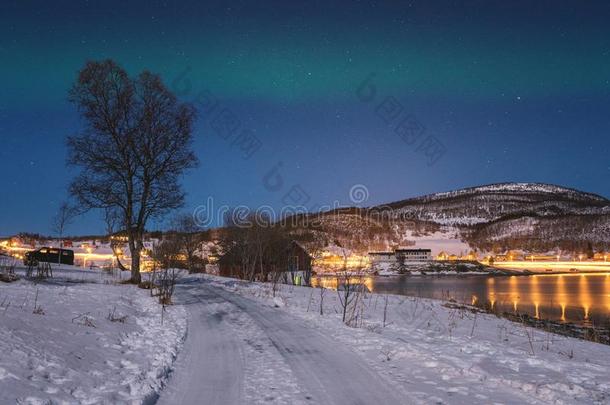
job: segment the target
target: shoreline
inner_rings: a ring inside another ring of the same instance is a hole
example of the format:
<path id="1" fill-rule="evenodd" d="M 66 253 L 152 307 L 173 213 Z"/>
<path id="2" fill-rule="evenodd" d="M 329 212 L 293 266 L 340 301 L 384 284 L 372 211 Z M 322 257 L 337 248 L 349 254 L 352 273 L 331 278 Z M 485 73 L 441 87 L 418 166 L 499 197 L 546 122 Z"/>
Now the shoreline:
<path id="1" fill-rule="evenodd" d="M 512 322 L 518 323 L 541 330 L 563 336 L 575 338 L 587 341 L 606 345 L 610 345 L 610 323 L 606 326 L 587 325 L 586 323 L 580 324 L 573 322 L 559 321 L 546 318 L 537 318 L 526 313 L 512 313 L 505 311 L 497 311 L 489 307 L 489 302 L 471 305 L 460 303 L 452 299 L 447 300 L 440 300 L 444 302 L 443 306 L 453 309 L 460 309 L 494 315 L 502 319 L 506 319 Z"/>

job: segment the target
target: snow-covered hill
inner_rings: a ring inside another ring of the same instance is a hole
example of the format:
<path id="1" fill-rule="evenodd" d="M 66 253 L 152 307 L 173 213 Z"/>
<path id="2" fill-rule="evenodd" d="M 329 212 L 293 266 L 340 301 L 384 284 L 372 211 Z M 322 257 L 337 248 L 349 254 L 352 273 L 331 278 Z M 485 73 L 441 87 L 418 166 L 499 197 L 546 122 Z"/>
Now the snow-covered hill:
<path id="1" fill-rule="evenodd" d="M 355 208 L 340 209 L 315 216 L 316 230 L 324 234 L 328 240 L 357 250 L 380 249 L 385 247 L 415 245 L 422 248 L 426 236 L 433 234 L 446 235 L 449 242 L 467 242 L 458 245 L 485 250 L 518 249 L 547 250 L 558 248 L 577 251 L 590 243 L 598 250 L 607 250 L 610 244 L 610 200 L 598 195 L 560 186 L 536 183 L 503 183 L 487 185 L 428 195 L 363 209 Z"/>
<path id="2" fill-rule="evenodd" d="M 433 222 L 448 225 L 471 225 L 489 222 L 508 217 L 516 217 L 528 215 L 541 216 L 555 216 L 573 214 L 579 215 L 592 214 L 610 214 L 610 201 L 601 196 L 572 189 L 553 185 L 534 183 L 503 183 L 470 188 L 418 197 L 380 206 L 373 208 L 381 210 L 391 210 L 395 216 Z"/>

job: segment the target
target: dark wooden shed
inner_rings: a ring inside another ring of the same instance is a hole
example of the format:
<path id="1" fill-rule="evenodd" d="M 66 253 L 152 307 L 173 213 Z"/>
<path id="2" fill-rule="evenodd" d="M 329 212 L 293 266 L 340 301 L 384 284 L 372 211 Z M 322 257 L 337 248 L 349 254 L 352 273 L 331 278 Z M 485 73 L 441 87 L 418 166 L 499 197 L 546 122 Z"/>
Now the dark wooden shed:
<path id="1" fill-rule="evenodd" d="M 292 241 L 271 247 L 274 251 L 273 257 L 270 255 L 264 255 L 262 259 L 262 265 L 256 265 L 262 270 L 257 270 L 255 278 L 260 281 L 269 281 L 271 274 L 278 275 L 281 282 L 285 283 L 303 285 L 309 285 L 311 280 L 312 266 L 312 258 L 306 250 L 300 244 L 295 241 Z M 243 263 L 244 258 L 237 252 L 238 248 L 234 248 L 220 257 L 218 261 L 219 271 L 219 275 L 226 277 L 240 278 L 244 278 L 244 268 L 247 264 Z M 283 252 L 278 255 L 277 252 Z"/>

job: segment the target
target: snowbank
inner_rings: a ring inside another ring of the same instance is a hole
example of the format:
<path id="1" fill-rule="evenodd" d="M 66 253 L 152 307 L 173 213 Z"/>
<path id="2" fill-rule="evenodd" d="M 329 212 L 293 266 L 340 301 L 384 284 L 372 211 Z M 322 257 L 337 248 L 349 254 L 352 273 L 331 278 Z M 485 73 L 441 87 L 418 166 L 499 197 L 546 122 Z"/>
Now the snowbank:
<path id="1" fill-rule="evenodd" d="M 24 403 L 31 404 L 54 403 L 140 403 L 155 396 L 162 386 L 184 338 L 186 327 L 186 313 L 182 306 L 167 307 L 165 313 L 161 313 L 162 308 L 149 293 L 134 286 L 115 284 L 113 278 L 98 271 L 85 271 L 63 268 L 54 270 L 55 278 L 35 284 L 25 280 L 9 284 L 0 283 L 0 403 Z"/>

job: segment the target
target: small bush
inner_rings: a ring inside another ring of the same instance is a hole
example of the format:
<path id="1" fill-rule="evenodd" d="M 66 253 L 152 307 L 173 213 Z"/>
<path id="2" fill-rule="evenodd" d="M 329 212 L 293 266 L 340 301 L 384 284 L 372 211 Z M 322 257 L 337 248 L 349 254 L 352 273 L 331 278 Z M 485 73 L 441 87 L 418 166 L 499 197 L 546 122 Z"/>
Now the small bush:
<path id="1" fill-rule="evenodd" d="M 0 273 L 0 282 L 3 282 L 8 283 L 13 282 L 19 280 L 19 276 L 15 274 L 9 274 L 11 273 L 4 274 L 6 273 Z"/>

